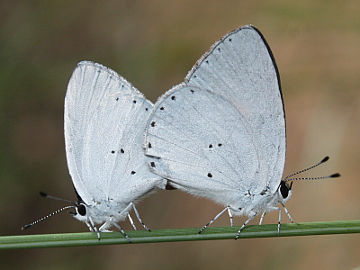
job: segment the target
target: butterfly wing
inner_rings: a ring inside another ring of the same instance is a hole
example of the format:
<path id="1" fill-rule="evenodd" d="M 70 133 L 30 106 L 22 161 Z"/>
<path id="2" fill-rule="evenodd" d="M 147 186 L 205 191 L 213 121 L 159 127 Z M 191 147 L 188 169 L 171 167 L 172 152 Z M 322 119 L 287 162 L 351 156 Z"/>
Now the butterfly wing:
<path id="1" fill-rule="evenodd" d="M 101 201 L 112 201 L 130 202 L 135 200 L 155 187 L 161 178 L 151 173 L 147 165 L 142 146 L 144 129 L 152 107 L 151 103 L 127 81 L 115 72 L 99 64 L 85 61 L 78 64 L 71 77 L 65 99 L 65 137 L 66 151 L 69 170 L 76 190 L 85 203 L 90 204 Z"/>
<path id="2" fill-rule="evenodd" d="M 210 50 L 202 56 L 188 74 L 185 81 L 189 85 L 211 90 L 222 95 L 234 104 L 246 119 L 254 132 L 256 132 L 256 138 L 268 167 L 268 184 L 273 192 L 276 190 L 280 182 L 284 167 L 286 146 L 285 117 L 281 91 L 279 73 L 272 53 L 262 34 L 252 26 L 243 26 L 226 35 L 212 46 Z"/>
<path id="3" fill-rule="evenodd" d="M 253 131 L 245 115 L 226 98 L 209 90 L 184 85 L 180 85 L 169 91 L 156 103 L 148 123 L 145 140 L 146 154 L 155 158 L 150 162 L 151 168 L 158 174 L 173 181 L 174 185 L 193 194 L 213 199 L 220 203 L 228 204 L 234 201 L 241 203 L 241 197 L 249 190 L 260 193 L 260 186 L 265 186 L 267 169 L 266 162 L 258 148 L 256 140 L 256 131 Z"/>

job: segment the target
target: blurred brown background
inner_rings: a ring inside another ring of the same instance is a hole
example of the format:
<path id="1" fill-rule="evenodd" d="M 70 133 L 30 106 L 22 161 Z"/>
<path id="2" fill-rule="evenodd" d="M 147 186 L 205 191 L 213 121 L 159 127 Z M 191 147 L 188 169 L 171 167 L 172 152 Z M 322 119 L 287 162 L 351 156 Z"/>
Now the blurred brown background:
<path id="1" fill-rule="evenodd" d="M 77 62 L 85 59 L 99 62 L 115 70 L 130 81 L 152 101 L 172 86 L 180 82 L 198 58 L 217 40 L 227 32 L 242 25 L 251 23 L 261 30 L 271 47 L 280 69 L 287 120 L 288 147 L 285 174 L 312 164 L 326 155 L 332 157 L 326 165 L 311 172 L 313 176 L 324 175 L 338 171 L 343 175 L 340 179 L 311 183 L 295 183 L 293 198 L 286 204 L 296 222 L 356 219 L 360 217 L 359 175 L 360 120 L 360 4 L 358 0 L 248 1 L 168 1 L 164 0 L 146 1 L 1 1 L 0 6 L 0 200 L 0 234 L 5 235 L 88 231 L 87 227 L 65 213 L 52 218 L 25 232 L 20 231 L 21 226 L 64 205 L 60 202 L 43 199 L 37 194 L 41 190 L 73 201 L 75 197 L 66 164 L 63 134 L 63 103 L 68 80 Z M 353 269 L 360 265 L 360 237 L 356 235 L 321 236 L 273 239 L 213 241 L 51 249 L 1 251 L 0 256 L 1 269 L 115 269 L 266 269 Z M 145 222 L 152 228 L 198 227 L 203 225 L 222 208 L 208 200 L 194 198 L 178 191 L 158 193 L 142 201 L 138 208 Z M 267 215 L 266 223 L 276 223 L 277 213 Z M 224 217 L 216 225 L 228 225 L 228 219 Z M 240 224 L 245 218 L 237 218 L 235 223 Z M 285 214 L 282 221 L 288 222 Z"/>

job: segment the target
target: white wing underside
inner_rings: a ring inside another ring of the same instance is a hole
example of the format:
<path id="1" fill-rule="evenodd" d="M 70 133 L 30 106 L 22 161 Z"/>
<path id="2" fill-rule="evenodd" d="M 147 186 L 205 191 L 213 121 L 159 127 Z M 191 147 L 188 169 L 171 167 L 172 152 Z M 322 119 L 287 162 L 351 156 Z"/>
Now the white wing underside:
<path id="1" fill-rule="evenodd" d="M 261 34 L 251 26 L 244 26 L 230 33 L 213 45 L 210 51 L 203 56 L 188 74 L 184 84 L 174 88 L 159 99 L 149 120 L 145 144 L 147 155 L 158 158 L 154 172 L 170 179 L 196 194 L 214 199 L 224 203 L 230 190 L 244 192 L 259 193 L 267 188 L 273 193 L 278 188 L 284 168 L 286 144 L 285 121 L 278 72 L 270 50 Z M 177 96 L 175 100 L 170 99 L 173 95 Z M 226 194 L 222 200 L 221 193 Z M 150 126 L 155 121 L 155 127 Z"/>
<path id="2" fill-rule="evenodd" d="M 85 203 L 90 204 L 103 201 L 112 201 L 124 203 L 128 203 L 137 199 L 154 188 L 156 182 L 160 180 L 160 177 L 151 173 L 146 163 L 147 157 L 144 156 L 142 145 L 145 125 L 152 108 L 152 104 L 128 82 L 113 71 L 99 64 L 88 62 L 80 62 L 70 78 L 65 101 L 65 135 L 66 151 L 69 170 L 76 190 Z"/>
<path id="3" fill-rule="evenodd" d="M 280 86 L 280 80 L 276 64 L 271 51 L 264 38 L 258 30 L 251 26 L 243 26 L 229 33 L 213 45 L 209 52 L 205 53 L 198 61 L 187 76 L 185 82 L 189 85 L 197 86 L 205 89 L 209 89 L 224 96 L 236 106 L 246 118 L 252 129 L 257 135 L 256 140 L 261 148 L 268 167 L 268 181 L 272 191 L 276 190 L 280 182 L 284 168 L 286 147 L 285 118 Z"/>

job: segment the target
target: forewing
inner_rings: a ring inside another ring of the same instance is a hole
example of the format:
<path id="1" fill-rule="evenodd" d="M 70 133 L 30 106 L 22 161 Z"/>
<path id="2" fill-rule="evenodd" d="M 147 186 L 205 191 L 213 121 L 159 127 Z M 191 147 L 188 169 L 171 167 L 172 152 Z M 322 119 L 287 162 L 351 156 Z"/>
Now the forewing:
<path id="1" fill-rule="evenodd" d="M 88 204 L 103 200 L 132 201 L 150 190 L 160 178 L 152 173 L 146 164 L 142 146 L 144 129 L 153 105 L 148 101 L 129 83 L 115 72 L 101 65 L 90 62 L 81 62 L 74 71 L 69 83 L 65 101 L 65 135 L 66 151 L 69 170 L 75 187 L 81 198 Z"/>
<path id="2" fill-rule="evenodd" d="M 280 182 L 284 167 L 286 146 L 285 123 L 285 118 L 280 85 L 280 80 L 276 64 L 271 51 L 262 34 L 255 28 L 251 26 L 244 26 L 233 31 L 225 36 L 213 45 L 209 52 L 205 53 L 188 74 L 185 81 L 189 85 L 209 89 L 224 96 L 229 100 L 240 110 L 252 129 L 256 131 L 257 137 L 256 139 L 259 143 L 268 167 L 269 175 L 267 176 L 272 192 L 276 190 Z"/>
<path id="3" fill-rule="evenodd" d="M 257 132 L 252 130 L 245 116 L 227 99 L 211 91 L 181 85 L 166 93 L 156 104 L 148 123 L 145 142 L 146 154 L 155 157 L 150 165 L 154 172 L 173 181 L 194 194 L 210 198 L 225 204 L 229 202 L 228 192 L 243 194 L 247 191 L 257 192 L 262 181 L 265 186 L 265 178 L 266 168 L 255 138 Z"/>

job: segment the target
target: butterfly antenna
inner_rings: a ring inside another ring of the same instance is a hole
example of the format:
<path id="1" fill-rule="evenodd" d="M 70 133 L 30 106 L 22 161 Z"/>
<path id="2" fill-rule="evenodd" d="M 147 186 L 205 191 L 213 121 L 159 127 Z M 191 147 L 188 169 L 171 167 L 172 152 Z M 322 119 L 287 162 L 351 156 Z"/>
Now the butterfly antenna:
<path id="1" fill-rule="evenodd" d="M 41 218 L 30 223 L 30 224 L 25 225 L 20 229 L 24 230 L 27 229 L 32 226 L 46 219 L 63 211 L 70 208 L 75 208 L 75 206 L 66 206 L 64 207 L 59 209 L 49 214 L 48 215 Z"/>
<path id="2" fill-rule="evenodd" d="M 312 177 L 304 177 L 290 178 L 285 179 L 287 180 L 282 180 L 287 182 L 289 181 L 293 181 L 308 180 L 319 180 L 329 178 L 335 178 L 340 177 L 340 174 L 338 173 L 336 173 L 328 176 Z"/>
<path id="3" fill-rule="evenodd" d="M 286 181 L 291 181 L 288 179 L 294 176 L 302 173 L 312 169 L 328 161 L 329 160 L 329 156 L 327 156 L 325 157 L 319 162 L 309 167 L 296 172 L 289 175 L 284 178 L 283 181 L 288 182 Z M 323 178 L 328 178 L 332 176 L 327 176 Z"/>
<path id="4" fill-rule="evenodd" d="M 61 198 L 50 195 L 49 195 L 46 193 L 41 191 L 39 192 L 41 196 L 47 198 L 60 201 L 68 202 L 73 204 L 77 204 L 76 203 L 69 200 L 68 200 Z"/>

